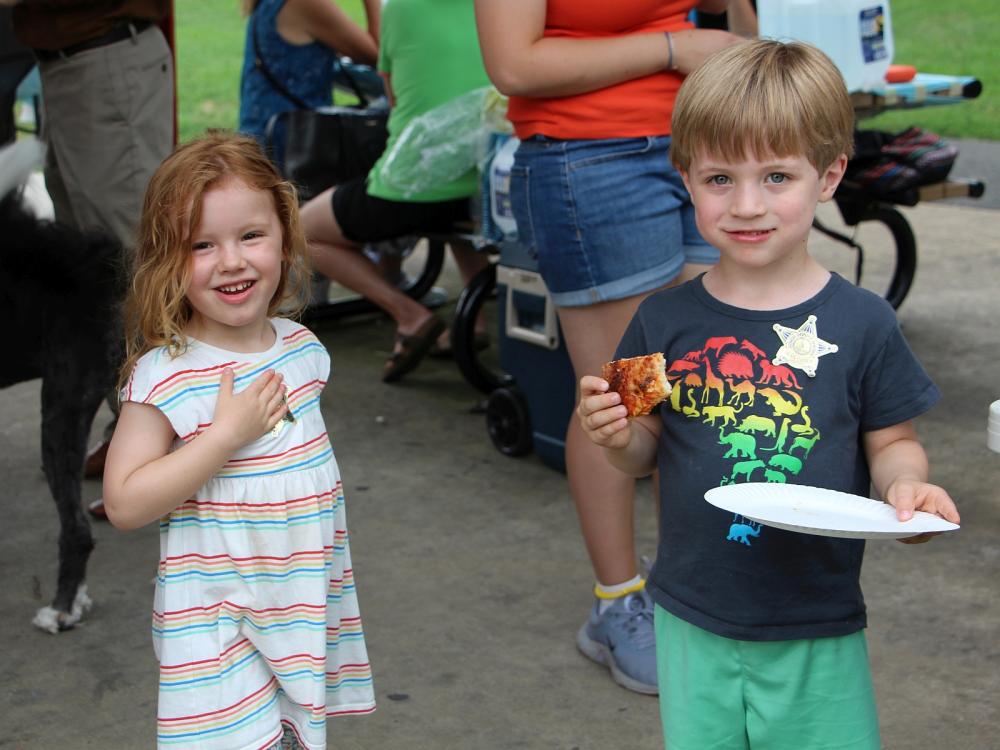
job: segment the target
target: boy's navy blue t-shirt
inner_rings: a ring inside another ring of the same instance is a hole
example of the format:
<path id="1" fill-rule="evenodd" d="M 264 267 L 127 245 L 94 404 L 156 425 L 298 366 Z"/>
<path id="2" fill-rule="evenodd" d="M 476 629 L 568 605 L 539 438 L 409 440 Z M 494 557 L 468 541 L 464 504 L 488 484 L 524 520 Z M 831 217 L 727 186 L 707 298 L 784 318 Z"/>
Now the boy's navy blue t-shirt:
<path id="1" fill-rule="evenodd" d="M 791 532 L 764 526 L 711 505 L 703 497 L 710 488 L 737 482 L 788 482 L 870 496 L 870 475 L 861 440 L 863 433 L 895 425 L 923 413 L 936 402 L 940 394 L 905 342 L 891 307 L 881 298 L 835 275 L 815 297 L 789 309 L 774 311 L 745 310 L 722 303 L 707 293 L 700 279 L 650 296 L 641 304 L 617 350 L 616 358 L 663 352 L 674 391 L 658 409 L 663 425 L 658 454 L 660 490 L 660 544 L 648 587 L 653 599 L 669 612 L 712 633 L 743 640 L 781 640 L 846 635 L 866 626 L 866 613 L 859 580 L 865 542 Z"/>

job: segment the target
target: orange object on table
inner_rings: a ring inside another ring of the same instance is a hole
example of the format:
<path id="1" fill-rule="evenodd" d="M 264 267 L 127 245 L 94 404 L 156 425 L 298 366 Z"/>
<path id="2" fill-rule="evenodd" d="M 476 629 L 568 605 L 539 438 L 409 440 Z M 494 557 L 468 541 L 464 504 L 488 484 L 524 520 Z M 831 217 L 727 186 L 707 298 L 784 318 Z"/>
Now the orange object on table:
<path id="1" fill-rule="evenodd" d="M 892 83 L 903 83 L 911 81 L 916 75 L 917 71 L 914 66 L 908 65 L 893 64 L 889 66 L 885 76 L 886 81 Z"/>

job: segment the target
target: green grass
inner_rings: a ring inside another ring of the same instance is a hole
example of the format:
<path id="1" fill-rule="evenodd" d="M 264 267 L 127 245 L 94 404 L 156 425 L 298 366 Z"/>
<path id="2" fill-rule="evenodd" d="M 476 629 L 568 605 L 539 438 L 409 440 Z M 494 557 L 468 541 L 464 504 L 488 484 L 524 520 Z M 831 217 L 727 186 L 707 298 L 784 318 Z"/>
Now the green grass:
<path id="1" fill-rule="evenodd" d="M 177 90 L 180 139 L 185 142 L 210 127 L 234 128 L 238 120 L 239 83 L 243 57 L 245 22 L 239 10 L 239 0 L 202 0 L 198 2 L 175 3 L 175 39 L 177 58 Z"/>
<path id="2" fill-rule="evenodd" d="M 983 83 L 983 93 L 976 99 L 956 104 L 887 113 L 862 122 L 863 127 L 894 131 L 915 125 L 945 136 L 991 140 L 1000 140 L 1000 67 L 995 62 L 997 29 L 1000 24 L 1000 4 L 993 0 L 965 0 L 947 3 L 936 0 L 897 0 L 890 5 L 895 49 L 894 62 L 912 65 L 922 72 L 956 75 L 973 75 Z"/>
<path id="3" fill-rule="evenodd" d="M 896 0 L 891 6 L 895 48 L 895 62 L 913 65 L 922 72 L 977 76 L 984 85 L 980 98 L 958 104 L 887 113 L 862 122 L 863 127 L 898 131 L 913 124 L 949 137 L 1000 140 L 1000 67 L 994 62 L 996 30 L 1000 25 L 1000 4 L 995 0 L 966 0 L 948 3 L 937 0 Z M 235 127 L 238 115 L 239 79 L 242 62 L 245 22 L 239 10 L 239 0 L 200 0 L 199 2 L 175 2 L 180 138 L 185 141 L 209 127 Z M 364 18 L 360 0 L 337 0 L 360 23 Z"/>
<path id="4" fill-rule="evenodd" d="M 206 128 L 234 128 L 238 123 L 240 74 L 242 67 L 246 22 L 240 10 L 240 0 L 201 0 L 197 2 L 175 2 L 175 36 L 177 63 L 179 137 L 182 142 L 202 133 Z M 338 0 L 338 4 L 360 23 L 364 23 L 362 0 Z"/>

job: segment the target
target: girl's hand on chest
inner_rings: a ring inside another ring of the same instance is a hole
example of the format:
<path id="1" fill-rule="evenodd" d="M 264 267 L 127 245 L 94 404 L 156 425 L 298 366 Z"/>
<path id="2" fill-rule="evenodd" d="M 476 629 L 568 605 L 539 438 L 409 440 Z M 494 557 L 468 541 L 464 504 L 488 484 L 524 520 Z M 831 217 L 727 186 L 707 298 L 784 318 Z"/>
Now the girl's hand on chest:
<path id="1" fill-rule="evenodd" d="M 284 417 L 288 409 L 285 399 L 285 388 L 282 374 L 268 369 L 237 395 L 233 392 L 234 372 L 227 367 L 222 373 L 218 397 L 213 418 L 213 429 L 218 430 L 234 451 L 258 439 Z"/>

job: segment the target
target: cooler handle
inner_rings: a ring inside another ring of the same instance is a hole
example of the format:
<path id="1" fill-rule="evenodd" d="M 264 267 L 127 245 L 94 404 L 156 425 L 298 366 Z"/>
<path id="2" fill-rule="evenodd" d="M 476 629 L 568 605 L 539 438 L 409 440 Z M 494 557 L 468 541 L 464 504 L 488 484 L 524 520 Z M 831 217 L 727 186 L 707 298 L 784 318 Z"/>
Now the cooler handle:
<path id="1" fill-rule="evenodd" d="M 539 273 L 515 269 L 503 266 L 497 266 L 497 285 L 506 285 L 506 310 L 505 333 L 509 338 L 552 350 L 558 349 L 560 344 L 558 323 L 554 306 Z M 544 321 L 541 331 L 521 325 L 517 309 L 513 300 L 515 292 L 534 295 L 545 299 Z"/>

